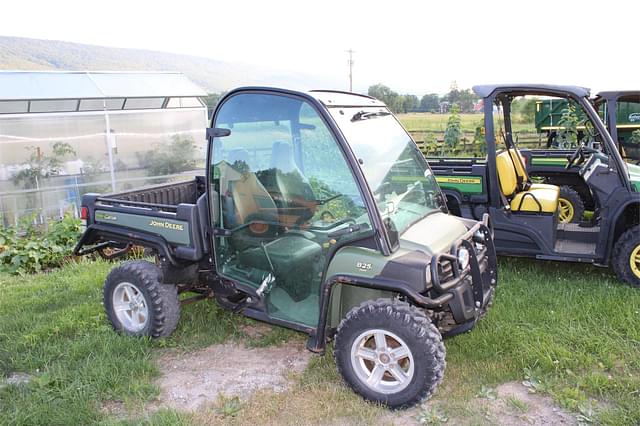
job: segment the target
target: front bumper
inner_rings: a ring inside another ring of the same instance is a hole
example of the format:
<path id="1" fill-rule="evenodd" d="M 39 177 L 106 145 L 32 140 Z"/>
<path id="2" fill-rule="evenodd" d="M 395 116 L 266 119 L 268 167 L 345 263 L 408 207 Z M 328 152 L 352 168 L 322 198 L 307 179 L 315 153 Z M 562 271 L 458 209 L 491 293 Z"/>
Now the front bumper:
<path id="1" fill-rule="evenodd" d="M 449 294 L 453 296 L 448 305 L 456 324 L 464 324 L 476 321 L 486 310 L 498 281 L 497 270 L 497 261 L 494 243 L 488 224 L 488 218 L 486 214 L 483 222 L 479 222 L 466 232 L 450 249 L 448 253 L 437 254 L 432 258 L 430 267 L 431 275 L 431 289 L 432 297 L 438 295 Z M 465 247 L 470 255 L 469 264 L 463 269 L 459 268 L 457 252 L 461 247 Z"/>

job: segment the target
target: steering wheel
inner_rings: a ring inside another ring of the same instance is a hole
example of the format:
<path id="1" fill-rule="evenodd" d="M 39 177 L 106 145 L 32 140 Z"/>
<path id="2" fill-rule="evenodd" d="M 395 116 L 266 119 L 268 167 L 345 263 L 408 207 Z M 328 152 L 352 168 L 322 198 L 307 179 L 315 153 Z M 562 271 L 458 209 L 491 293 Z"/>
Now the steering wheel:
<path id="1" fill-rule="evenodd" d="M 585 154 L 593 154 L 599 152 L 598 150 L 585 146 L 584 143 L 581 143 L 573 154 L 568 158 L 568 162 L 565 168 L 568 169 L 574 165 L 578 165 L 583 163 L 585 158 Z"/>
<path id="2" fill-rule="evenodd" d="M 583 157 L 582 150 L 583 146 L 584 145 L 580 144 L 574 153 L 569 157 L 568 158 L 568 163 L 566 164 L 565 169 L 569 169 L 576 163 L 579 158 Z"/>

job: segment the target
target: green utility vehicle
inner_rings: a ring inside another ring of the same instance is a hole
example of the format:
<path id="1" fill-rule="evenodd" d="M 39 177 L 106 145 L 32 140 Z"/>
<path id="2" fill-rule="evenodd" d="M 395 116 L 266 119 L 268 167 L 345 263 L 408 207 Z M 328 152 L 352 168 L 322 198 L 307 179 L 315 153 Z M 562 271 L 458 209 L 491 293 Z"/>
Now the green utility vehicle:
<path id="1" fill-rule="evenodd" d="M 578 123 L 574 146 L 565 146 L 557 141 L 558 131 L 562 130 L 561 116 L 570 103 L 563 99 L 545 99 L 536 101 L 535 125 L 539 132 L 546 132 L 548 141 L 546 149 L 520 149 L 530 177 L 542 179 L 546 183 L 560 186 L 563 193 L 560 199 L 561 221 L 577 223 L 581 221 L 584 210 L 594 210 L 596 205 L 591 192 L 579 173 L 579 167 L 567 168 L 568 158 L 577 146 L 578 141 L 584 140 L 588 146 L 590 139 L 583 124 L 588 120 L 582 109 L 576 109 Z M 613 140 L 625 161 L 631 177 L 631 181 L 636 190 L 640 190 L 639 184 L 640 168 L 637 164 L 640 160 L 640 91 L 610 91 L 599 93 L 592 99 L 592 103 L 604 122 Z"/>
<path id="2" fill-rule="evenodd" d="M 595 108 L 606 125 L 614 141 L 618 146 L 623 157 L 635 162 L 640 161 L 640 141 L 634 136 L 634 132 L 640 131 L 640 91 L 626 90 L 628 91 L 607 91 L 598 93 L 592 100 Z M 556 148 L 563 149 L 556 137 L 558 133 L 562 128 L 562 116 L 569 106 L 569 101 L 562 99 L 540 99 L 536 101 L 535 116 L 535 126 L 537 131 L 547 135 L 548 144 L 547 148 Z M 576 114 L 579 122 L 583 123 L 587 118 L 583 111 L 578 108 Z M 578 131 L 584 138 L 584 125 L 580 124 L 576 127 Z"/>
<path id="3" fill-rule="evenodd" d="M 429 158 L 429 162 L 446 197 L 450 211 L 465 218 L 480 218 L 489 213 L 495 236 L 496 251 L 500 254 L 533 257 L 539 259 L 590 263 L 600 266 L 612 265 L 619 279 L 634 286 L 640 286 L 640 175 L 622 160 L 617 148 L 588 98 L 589 89 L 567 86 L 504 85 L 476 86 L 473 90 L 484 99 L 484 118 L 487 158 Z M 559 211 L 561 188 L 555 185 L 533 181 L 525 168 L 549 157 L 548 153 L 524 155 L 518 150 L 512 129 L 511 106 L 514 99 L 525 96 L 566 98 L 583 109 L 585 136 L 566 160 L 565 168 L 575 174 L 594 202 L 595 210 L 590 221 L 579 223 L 559 223 L 559 217 L 567 211 Z"/>
<path id="4" fill-rule="evenodd" d="M 156 252 L 156 264 L 144 261 L 125 262 L 111 271 L 104 284 L 104 306 L 114 329 L 130 335 L 168 336 L 177 325 L 181 303 L 211 296 L 223 307 L 253 318 L 309 334 L 308 349 L 322 353 L 328 340 L 335 337 L 334 354 L 338 368 L 348 384 L 363 397 L 395 408 L 410 406 L 431 395 L 443 378 L 446 357 L 442 338 L 470 330 L 489 308 L 497 281 L 496 257 L 487 217 L 481 222 L 448 215 L 444 198 L 426 162 L 414 142 L 383 103 L 369 97 L 340 92 L 320 91 L 304 93 L 268 88 L 242 88 L 228 93 L 216 107 L 208 133 L 209 145 L 206 176 L 187 182 L 104 196 L 92 194 L 82 197 L 82 213 L 88 227 L 75 249 L 77 255 L 98 251 L 109 256 L 123 255 L 130 245 L 142 245 Z M 178 298 L 179 293 L 196 293 L 192 298 Z"/>

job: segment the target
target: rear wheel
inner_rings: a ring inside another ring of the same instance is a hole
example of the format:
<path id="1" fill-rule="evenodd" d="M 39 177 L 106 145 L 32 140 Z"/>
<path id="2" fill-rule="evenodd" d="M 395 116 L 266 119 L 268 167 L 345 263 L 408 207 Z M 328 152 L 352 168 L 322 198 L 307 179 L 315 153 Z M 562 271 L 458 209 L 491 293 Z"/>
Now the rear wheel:
<path id="1" fill-rule="evenodd" d="M 162 274 L 160 269 L 155 265 L 145 261 L 131 261 L 119 265 L 110 272 L 104 284 L 104 305 L 107 316 L 114 329 L 129 335 L 140 336 L 162 337 L 167 336 L 176 328 L 180 313 L 180 305 L 176 286 L 162 283 Z"/>
<path id="2" fill-rule="evenodd" d="M 558 202 L 558 218 L 560 223 L 576 223 L 581 221 L 584 214 L 584 204 L 582 199 L 579 194 L 575 190 L 568 186 L 560 186 L 560 194 Z"/>
<path id="3" fill-rule="evenodd" d="M 614 248 L 612 263 L 618 279 L 635 287 L 640 287 L 640 225 L 635 225 L 623 233 L 618 239 Z"/>
<path id="4" fill-rule="evenodd" d="M 392 408 L 400 408 L 412 406 L 431 396 L 443 378 L 445 366 L 445 349 L 440 333 L 424 313 L 404 302 L 386 299 L 381 299 L 374 301 L 367 301 L 351 310 L 339 326 L 335 342 L 334 356 L 339 370 L 345 380 L 353 390 L 368 400 L 384 404 Z"/>

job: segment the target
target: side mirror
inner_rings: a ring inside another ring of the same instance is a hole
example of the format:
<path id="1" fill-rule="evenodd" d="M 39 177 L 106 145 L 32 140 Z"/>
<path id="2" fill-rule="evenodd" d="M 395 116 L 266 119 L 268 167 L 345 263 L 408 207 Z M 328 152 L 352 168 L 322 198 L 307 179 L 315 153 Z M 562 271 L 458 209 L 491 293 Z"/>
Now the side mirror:
<path id="1" fill-rule="evenodd" d="M 220 128 L 207 128 L 206 131 L 206 135 L 207 139 L 215 137 L 225 137 L 230 135 L 231 134 L 231 130 L 230 129 Z"/>

